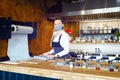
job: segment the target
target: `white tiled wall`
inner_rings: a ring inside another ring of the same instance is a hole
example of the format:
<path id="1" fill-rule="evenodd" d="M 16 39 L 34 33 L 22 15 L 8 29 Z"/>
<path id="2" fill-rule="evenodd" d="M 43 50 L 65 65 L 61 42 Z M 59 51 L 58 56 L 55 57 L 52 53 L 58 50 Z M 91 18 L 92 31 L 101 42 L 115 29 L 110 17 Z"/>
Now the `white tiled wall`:
<path id="1" fill-rule="evenodd" d="M 111 43 L 107 44 L 109 43 L 99 43 L 101 44 L 97 43 L 99 44 L 95 43 L 96 44 L 88 43 L 71 43 L 70 46 L 70 50 L 76 50 L 74 49 L 81 50 L 82 50 L 86 52 L 95 53 L 95 48 L 99 48 L 103 54 L 120 54 L 120 43 L 117 44 L 116 42 L 115 44 L 113 43 L 109 44 Z"/>

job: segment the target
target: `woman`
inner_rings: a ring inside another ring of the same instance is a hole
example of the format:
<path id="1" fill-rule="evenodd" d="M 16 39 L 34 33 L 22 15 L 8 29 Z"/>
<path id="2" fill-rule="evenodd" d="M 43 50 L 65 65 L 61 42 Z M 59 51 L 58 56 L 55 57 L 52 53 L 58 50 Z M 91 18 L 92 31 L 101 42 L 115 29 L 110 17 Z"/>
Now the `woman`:
<path id="1" fill-rule="evenodd" d="M 45 56 L 51 58 L 58 57 L 56 56 L 62 57 L 68 54 L 69 52 L 69 40 L 70 40 L 69 36 L 63 29 L 64 25 L 62 19 L 60 18 L 56 18 L 54 21 L 54 32 L 52 37 L 51 44 L 52 49 L 49 51 L 42 54 Z"/>

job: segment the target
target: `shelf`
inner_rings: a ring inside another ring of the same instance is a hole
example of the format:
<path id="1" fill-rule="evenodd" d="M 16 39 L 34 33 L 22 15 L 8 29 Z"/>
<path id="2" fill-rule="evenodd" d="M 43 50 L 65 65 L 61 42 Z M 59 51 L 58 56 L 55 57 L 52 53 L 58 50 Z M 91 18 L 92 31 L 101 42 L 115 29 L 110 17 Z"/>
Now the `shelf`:
<path id="1" fill-rule="evenodd" d="M 90 42 L 72 42 L 69 44 L 120 44 L 120 42 L 107 42 L 103 43 L 99 42 L 94 43 Z"/>
<path id="2" fill-rule="evenodd" d="M 111 33 L 106 33 L 109 31 L 107 31 L 104 33 L 100 33 L 98 29 L 98 31 L 94 30 L 90 31 L 86 30 L 80 30 L 80 34 L 83 35 L 113 35 L 112 31 Z"/>
<path id="3" fill-rule="evenodd" d="M 81 33 L 81 35 L 113 35 L 113 33 Z"/>

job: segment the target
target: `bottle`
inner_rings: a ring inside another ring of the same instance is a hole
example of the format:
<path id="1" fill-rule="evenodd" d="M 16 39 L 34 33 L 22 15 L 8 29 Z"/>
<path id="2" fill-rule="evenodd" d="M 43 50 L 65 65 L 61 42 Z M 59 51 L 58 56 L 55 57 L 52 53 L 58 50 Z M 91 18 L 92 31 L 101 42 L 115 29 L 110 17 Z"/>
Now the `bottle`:
<path id="1" fill-rule="evenodd" d="M 112 61 L 108 61 L 108 65 L 109 71 L 113 72 L 114 70 L 114 65 L 113 67 Z"/>
<path id="2" fill-rule="evenodd" d="M 112 27 L 110 26 L 108 26 L 108 33 L 111 33 L 112 31 Z"/>
<path id="3" fill-rule="evenodd" d="M 107 27 L 105 25 L 104 29 L 104 33 L 107 33 Z"/>
<path id="4" fill-rule="evenodd" d="M 66 65 L 66 57 L 62 58 L 64 59 L 64 65 Z"/>
<path id="5" fill-rule="evenodd" d="M 103 33 L 103 28 L 101 24 L 99 28 L 99 33 Z"/>
<path id="6" fill-rule="evenodd" d="M 69 67 L 72 68 L 73 68 L 74 64 L 74 62 L 70 61 L 69 63 Z"/>
<path id="7" fill-rule="evenodd" d="M 98 33 L 98 27 L 95 28 L 95 33 Z"/>
<path id="8" fill-rule="evenodd" d="M 56 55 L 58 56 L 54 58 L 54 64 L 56 65 L 57 64 L 57 60 L 59 57 L 59 55 Z"/>
<path id="9" fill-rule="evenodd" d="M 82 65 L 82 68 L 87 68 L 87 61 L 85 59 Z"/>
<path id="10" fill-rule="evenodd" d="M 91 33 L 91 29 L 90 26 L 88 26 L 87 31 L 88 35 L 89 34 Z"/>
<path id="11" fill-rule="evenodd" d="M 100 64 L 98 59 L 96 62 L 96 70 L 100 70 Z"/>

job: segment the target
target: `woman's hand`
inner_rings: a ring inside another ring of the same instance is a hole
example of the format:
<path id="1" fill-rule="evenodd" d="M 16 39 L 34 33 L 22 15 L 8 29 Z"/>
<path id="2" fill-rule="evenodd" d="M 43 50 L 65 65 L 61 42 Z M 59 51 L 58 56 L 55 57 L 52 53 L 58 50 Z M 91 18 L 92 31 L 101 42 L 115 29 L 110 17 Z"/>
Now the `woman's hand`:
<path id="1" fill-rule="evenodd" d="M 52 58 L 56 57 L 56 56 L 52 54 L 48 54 L 47 57 Z"/>
<path id="2" fill-rule="evenodd" d="M 49 52 L 46 52 L 41 55 L 45 56 L 48 56 L 49 54 Z"/>
<path id="3" fill-rule="evenodd" d="M 57 56 L 54 55 L 49 53 L 50 52 L 46 52 L 41 55 L 45 56 L 49 58 L 53 58 Z"/>

